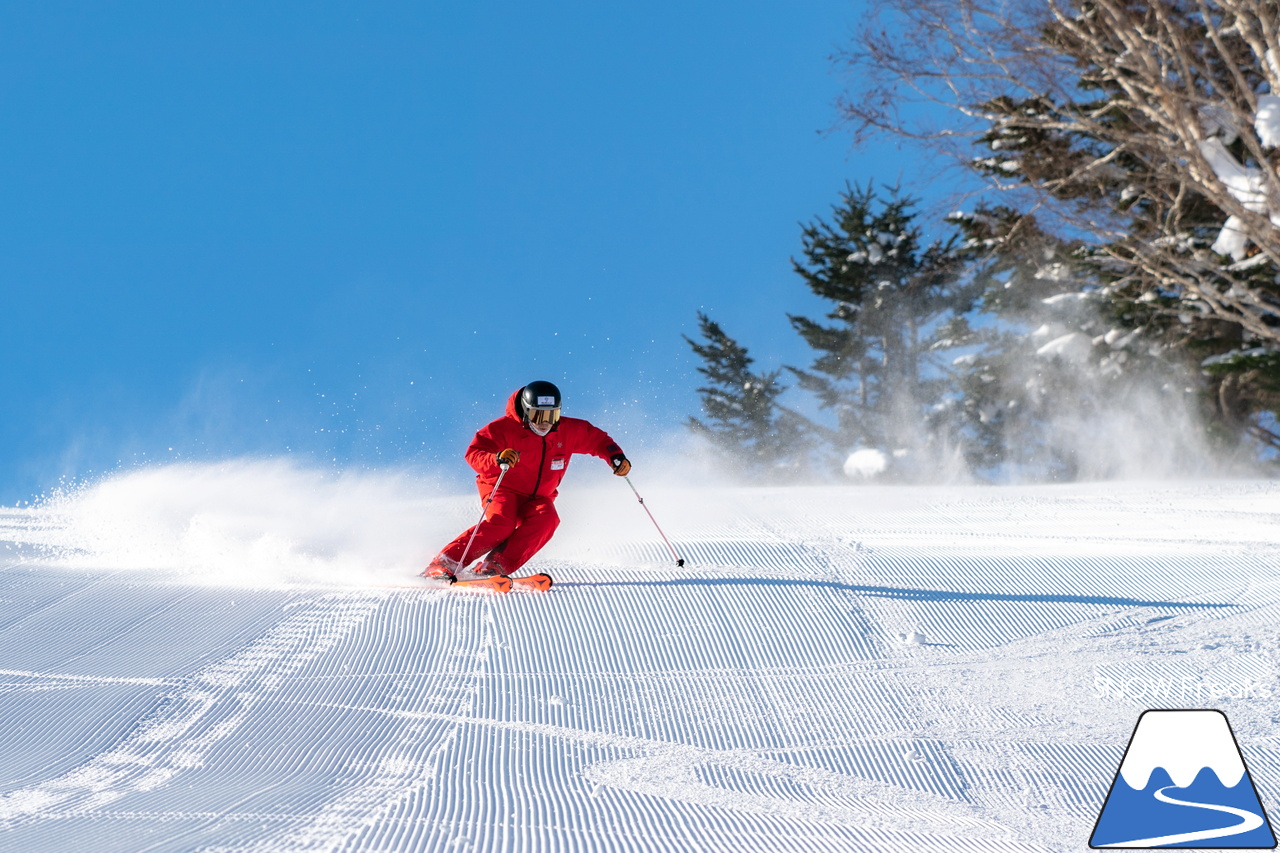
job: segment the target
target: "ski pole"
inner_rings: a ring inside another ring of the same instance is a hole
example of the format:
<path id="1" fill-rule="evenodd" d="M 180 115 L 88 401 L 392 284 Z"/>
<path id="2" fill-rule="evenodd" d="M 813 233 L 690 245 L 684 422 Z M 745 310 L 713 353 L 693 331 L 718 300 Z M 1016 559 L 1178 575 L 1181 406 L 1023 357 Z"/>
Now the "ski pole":
<path id="1" fill-rule="evenodd" d="M 509 464 L 501 463 L 499 467 L 501 468 L 501 473 L 489 495 L 484 502 L 480 519 L 473 528 L 471 536 L 459 562 L 459 567 L 465 567 L 467 562 L 467 558 L 479 528 L 484 521 L 487 515 L 487 511 L 510 466 Z"/>
<path id="2" fill-rule="evenodd" d="M 670 551 L 676 562 L 676 567 L 684 567 L 684 561 L 679 555 L 657 522 L 652 513 L 645 504 L 644 500 L 630 481 L 628 477 L 624 476 L 623 478 L 631 488 L 635 494 L 640 504 L 644 509 Z"/>

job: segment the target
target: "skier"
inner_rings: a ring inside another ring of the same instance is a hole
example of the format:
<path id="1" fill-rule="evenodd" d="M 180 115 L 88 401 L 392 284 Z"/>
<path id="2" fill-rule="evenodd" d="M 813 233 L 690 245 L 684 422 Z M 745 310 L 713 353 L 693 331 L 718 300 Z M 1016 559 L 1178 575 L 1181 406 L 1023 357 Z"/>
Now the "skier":
<path id="1" fill-rule="evenodd" d="M 553 383 L 537 380 L 515 391 L 508 400 L 505 415 L 479 430 L 464 456 L 475 472 L 481 499 L 487 502 L 482 520 L 449 543 L 422 573 L 425 577 L 452 582 L 474 557 L 486 555 L 472 573 L 481 576 L 510 575 L 517 571 L 549 541 L 560 521 L 553 504 L 572 454 L 590 454 L 608 461 L 617 476 L 627 476 L 632 466 L 611 436 L 583 419 L 561 417 L 561 393 Z M 501 476 L 501 487 L 494 491 Z"/>

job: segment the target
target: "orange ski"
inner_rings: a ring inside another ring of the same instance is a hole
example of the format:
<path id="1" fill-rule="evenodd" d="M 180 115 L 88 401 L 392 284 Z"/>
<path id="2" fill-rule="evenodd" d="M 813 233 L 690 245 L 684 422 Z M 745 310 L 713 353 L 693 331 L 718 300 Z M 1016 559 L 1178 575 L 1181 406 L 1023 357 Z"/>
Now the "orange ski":
<path id="1" fill-rule="evenodd" d="M 506 593 L 512 589 L 512 580 L 502 576 L 493 576 L 473 579 L 455 581 L 450 587 L 454 589 L 489 591 L 500 593 Z"/>
<path id="2" fill-rule="evenodd" d="M 548 590 L 552 584 L 552 578 L 546 574 L 539 573 L 529 576 L 509 579 L 517 587 L 525 590 L 542 592 Z"/>

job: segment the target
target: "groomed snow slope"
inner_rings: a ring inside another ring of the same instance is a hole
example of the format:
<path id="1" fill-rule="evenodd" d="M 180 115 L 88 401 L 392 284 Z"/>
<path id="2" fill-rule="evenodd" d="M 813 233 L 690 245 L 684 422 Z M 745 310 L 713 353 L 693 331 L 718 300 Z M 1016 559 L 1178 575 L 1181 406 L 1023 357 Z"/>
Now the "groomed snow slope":
<path id="1" fill-rule="evenodd" d="M 629 490 L 602 477 L 565 491 L 561 534 L 535 564 L 558 578 L 550 593 L 497 596 L 390 587 L 477 513 L 474 497 L 423 499 L 410 482 L 367 477 L 333 480 L 278 466 L 178 467 L 121 476 L 41 508 L 0 511 L 0 849 L 30 851 L 816 851 L 1083 851 L 1139 713 L 1149 707 L 1219 708 L 1228 714 L 1273 823 L 1280 795 L 1280 715 L 1276 683 L 1280 629 L 1280 485 L 1239 483 L 928 489 L 644 489 L 646 500 L 688 562 L 676 569 Z"/>

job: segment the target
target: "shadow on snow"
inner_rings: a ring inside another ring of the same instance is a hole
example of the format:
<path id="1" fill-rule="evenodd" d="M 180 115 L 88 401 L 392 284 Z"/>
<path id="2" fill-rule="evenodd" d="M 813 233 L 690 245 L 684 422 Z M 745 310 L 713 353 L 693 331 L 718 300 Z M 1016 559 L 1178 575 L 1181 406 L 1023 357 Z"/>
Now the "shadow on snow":
<path id="1" fill-rule="evenodd" d="M 972 592 L 858 585 L 830 581 L 782 578 L 713 577 L 653 580 L 647 581 L 566 581 L 555 584 L 558 588 L 608 586 L 660 588 L 687 586 L 722 587 L 747 586 L 810 588 L 852 593 L 861 596 L 937 602 L 984 602 L 1062 603 L 1129 607 L 1154 607 L 1189 610 L 1200 609 L 1231 608 L 1237 605 L 1227 603 L 1143 600 L 1136 598 L 1089 595 L 1059 594 L 1034 594 L 987 592 Z"/>

